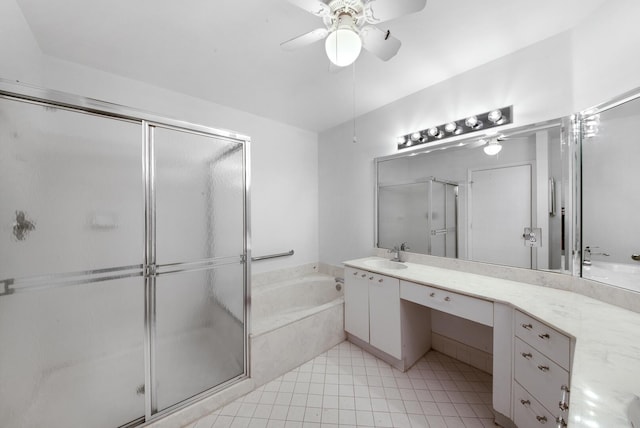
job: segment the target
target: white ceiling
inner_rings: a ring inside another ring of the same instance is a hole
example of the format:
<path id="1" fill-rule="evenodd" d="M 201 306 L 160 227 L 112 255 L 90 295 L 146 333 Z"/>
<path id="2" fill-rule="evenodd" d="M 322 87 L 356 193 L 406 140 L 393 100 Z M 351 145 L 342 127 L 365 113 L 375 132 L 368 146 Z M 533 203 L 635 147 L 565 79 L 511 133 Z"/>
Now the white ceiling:
<path id="1" fill-rule="evenodd" d="M 337 73 L 330 73 L 322 41 L 294 53 L 280 50 L 279 43 L 323 25 L 322 20 L 282 0 L 111 0 L 107 1 L 65 0 L 63 8 L 58 0 L 17 0 L 43 52 L 48 55 L 135 79 L 313 131 L 322 131 L 351 119 L 353 115 L 353 70 L 349 68 Z M 571 28 L 606 0 L 429 0 L 424 11 L 378 25 L 403 41 L 397 56 L 385 63 L 365 51 L 356 62 L 356 114 L 360 115 L 436 83 Z"/>

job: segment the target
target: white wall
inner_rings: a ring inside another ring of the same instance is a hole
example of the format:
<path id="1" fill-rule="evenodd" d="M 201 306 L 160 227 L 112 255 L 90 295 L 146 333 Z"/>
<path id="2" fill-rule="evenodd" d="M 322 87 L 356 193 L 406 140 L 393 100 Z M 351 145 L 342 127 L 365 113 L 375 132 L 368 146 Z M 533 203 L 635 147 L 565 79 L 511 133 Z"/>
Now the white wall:
<path id="1" fill-rule="evenodd" d="M 640 44 L 640 3 L 636 0 L 609 0 L 576 27 L 572 31 L 574 111 L 580 111 L 609 100 L 624 92 L 640 87 L 640 56 L 637 51 Z"/>
<path id="2" fill-rule="evenodd" d="M 0 2 L 0 27 L 3 41 L 0 45 L 0 77 L 133 107 L 166 116 L 213 127 L 232 130 L 252 137 L 251 172 L 252 176 L 251 201 L 251 224 L 253 256 L 295 249 L 296 254 L 292 257 L 253 263 L 254 273 L 314 262 L 318 262 L 318 171 L 317 134 L 196 98 L 187 96 L 143 83 L 42 55 L 19 9 L 13 0 Z"/>
<path id="3" fill-rule="evenodd" d="M 349 122 L 320 134 L 319 149 L 320 175 L 320 259 L 327 263 L 338 264 L 345 260 L 372 254 L 374 222 L 374 181 L 373 158 L 396 153 L 396 137 L 417 130 L 495 108 L 514 104 L 514 127 L 555 118 L 572 113 L 571 82 L 571 60 L 569 54 L 572 39 L 570 33 L 564 33 L 406 97 L 357 119 L 358 143 L 352 143 L 352 124 Z M 393 84 L 392 80 L 380 85 Z"/>

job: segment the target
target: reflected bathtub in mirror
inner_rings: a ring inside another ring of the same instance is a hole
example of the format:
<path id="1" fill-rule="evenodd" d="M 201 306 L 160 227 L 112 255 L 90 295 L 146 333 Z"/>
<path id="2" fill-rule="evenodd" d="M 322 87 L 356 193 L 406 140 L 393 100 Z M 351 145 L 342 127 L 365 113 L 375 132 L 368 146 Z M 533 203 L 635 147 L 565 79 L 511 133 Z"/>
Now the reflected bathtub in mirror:
<path id="1" fill-rule="evenodd" d="M 640 225 L 637 220 L 640 209 L 640 194 L 634 186 L 640 179 L 640 145 L 638 141 L 638 125 L 640 121 L 640 90 L 635 90 L 609 102 L 583 112 L 579 115 L 576 127 L 580 133 L 582 192 L 581 228 L 582 234 L 582 277 L 640 292 Z"/>

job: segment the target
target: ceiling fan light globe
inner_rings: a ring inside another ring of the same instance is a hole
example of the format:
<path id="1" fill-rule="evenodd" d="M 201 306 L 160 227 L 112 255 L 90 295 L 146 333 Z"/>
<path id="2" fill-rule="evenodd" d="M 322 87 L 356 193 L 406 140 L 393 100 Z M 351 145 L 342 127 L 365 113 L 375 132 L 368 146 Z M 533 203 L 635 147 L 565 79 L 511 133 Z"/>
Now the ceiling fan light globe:
<path id="1" fill-rule="evenodd" d="M 497 142 L 491 141 L 489 143 L 485 145 L 483 149 L 486 155 L 492 156 L 496 155 L 501 151 L 502 147 L 502 145 Z"/>
<path id="2" fill-rule="evenodd" d="M 360 36 L 353 30 L 345 28 L 339 28 L 329 34 L 325 41 L 325 47 L 327 55 L 330 61 L 337 66 L 344 67 L 353 63 L 358 57 L 362 48 L 362 42 Z"/>

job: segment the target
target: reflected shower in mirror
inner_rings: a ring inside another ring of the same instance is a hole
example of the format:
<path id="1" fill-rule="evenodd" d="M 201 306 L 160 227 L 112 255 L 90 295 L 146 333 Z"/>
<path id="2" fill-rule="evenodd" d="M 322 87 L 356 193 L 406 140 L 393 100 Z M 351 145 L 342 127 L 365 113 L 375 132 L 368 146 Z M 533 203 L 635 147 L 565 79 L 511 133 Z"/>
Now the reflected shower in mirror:
<path id="1" fill-rule="evenodd" d="M 640 209 L 640 194 L 634 186 L 640 179 L 640 150 L 638 127 L 640 120 L 640 91 L 632 95 L 626 95 L 610 103 L 583 113 L 580 118 L 582 162 L 582 277 L 640 292 L 640 225 L 637 220 Z"/>
<path id="2" fill-rule="evenodd" d="M 403 245 L 411 252 L 518 267 L 559 271 L 570 271 L 571 251 L 565 251 L 569 241 L 571 200 L 568 195 L 571 158 L 563 144 L 565 127 L 561 119 L 504 131 L 500 134 L 478 136 L 457 141 L 452 145 L 427 148 L 418 152 L 411 152 L 375 159 L 376 173 L 376 243 L 380 249 Z"/>

